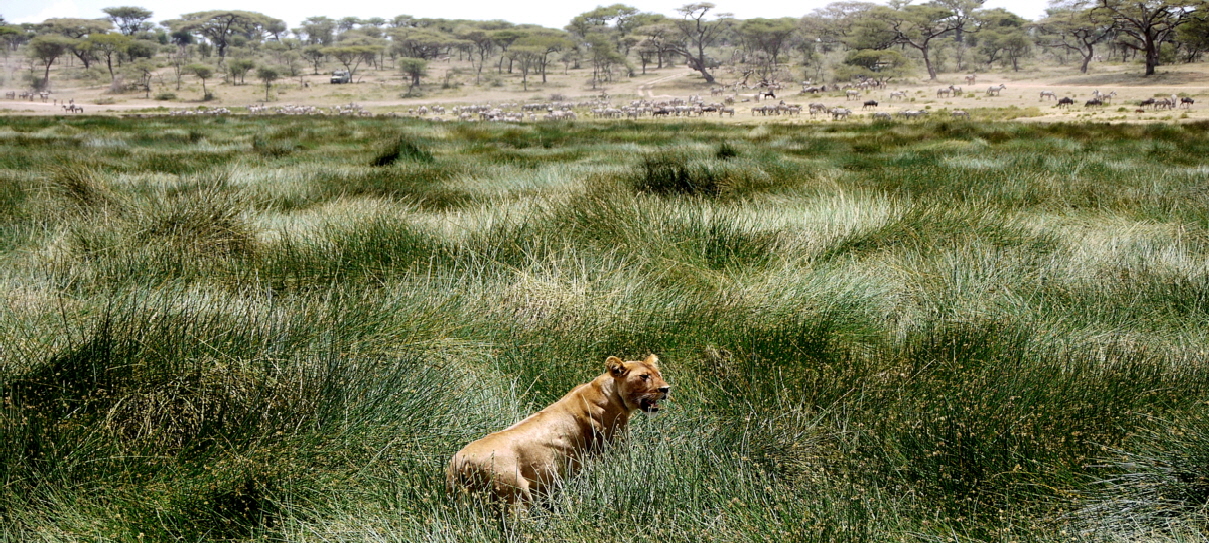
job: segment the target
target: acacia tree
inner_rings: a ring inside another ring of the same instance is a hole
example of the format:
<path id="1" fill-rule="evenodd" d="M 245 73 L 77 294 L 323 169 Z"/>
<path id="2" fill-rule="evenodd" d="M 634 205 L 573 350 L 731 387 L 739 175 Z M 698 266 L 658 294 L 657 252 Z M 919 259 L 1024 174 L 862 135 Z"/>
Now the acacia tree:
<path id="1" fill-rule="evenodd" d="M 145 98 L 149 98 L 152 88 L 151 83 L 156 71 L 159 67 L 155 63 L 148 59 L 139 59 L 138 61 L 128 65 L 130 71 L 137 75 L 140 82 L 139 84 L 145 91 Z"/>
<path id="2" fill-rule="evenodd" d="M 1193 62 L 1198 59 L 1203 52 L 1209 49 L 1209 13 L 1201 12 L 1186 24 L 1180 26 L 1175 39 L 1178 47 L 1183 51 L 1182 56 L 1186 62 Z"/>
<path id="3" fill-rule="evenodd" d="M 409 78 L 408 94 L 410 95 L 414 89 L 420 85 L 421 77 L 427 74 L 427 60 L 422 58 L 410 57 L 403 57 L 397 61 L 400 70 L 404 76 Z"/>
<path id="4" fill-rule="evenodd" d="M 540 52 L 536 59 L 536 64 L 529 67 L 540 71 L 543 83 L 547 83 L 547 68 L 551 55 L 573 48 L 575 45 L 564 31 L 540 29 L 532 32 L 527 36 L 518 40 L 513 45 L 527 47 Z"/>
<path id="5" fill-rule="evenodd" d="M 85 38 L 95 34 L 104 34 L 113 26 L 107 19 L 52 18 L 45 21 L 41 25 L 46 32 L 63 36 L 73 39 L 68 50 L 81 61 L 86 69 L 91 67 L 91 62 L 96 59 L 90 43 Z"/>
<path id="6" fill-rule="evenodd" d="M 590 33 L 586 38 L 585 43 L 588 48 L 588 56 L 592 63 L 593 71 L 591 82 L 592 88 L 596 89 L 599 83 L 606 79 L 611 80 L 612 70 L 614 66 L 625 62 L 625 57 L 617 50 L 614 42 L 602 33 Z"/>
<path id="7" fill-rule="evenodd" d="M 503 74 L 502 66 L 505 59 L 509 59 L 509 73 L 512 73 L 512 62 L 513 58 L 507 54 L 509 47 L 516 41 L 527 36 L 527 32 L 511 29 L 495 30 L 491 35 L 496 47 L 498 47 L 501 53 L 500 59 L 497 66 L 497 74 Z"/>
<path id="8" fill-rule="evenodd" d="M 1087 73 L 1089 64 L 1095 54 L 1095 46 L 1112 35 L 1114 29 L 1112 21 L 1103 10 L 1092 9 L 1084 0 L 1075 0 L 1074 2 L 1056 3 L 1046 10 L 1047 17 L 1035 23 L 1043 46 L 1060 48 L 1078 53 L 1082 58 L 1080 73 Z"/>
<path id="9" fill-rule="evenodd" d="M 139 7 L 127 6 L 122 7 L 112 7 L 101 9 L 107 15 L 109 19 L 118 29 L 121 34 L 128 36 L 132 36 L 149 26 L 143 23 L 152 17 L 153 13 L 152 11 Z"/>
<path id="10" fill-rule="evenodd" d="M 213 10 L 183 15 L 181 19 L 167 22 L 173 30 L 184 30 L 199 34 L 207 39 L 216 47 L 220 59 L 225 59 L 230 39 L 237 34 L 250 35 L 262 33 L 265 28 L 280 29 L 285 23 L 259 13 L 234 10 Z"/>
<path id="11" fill-rule="evenodd" d="M 265 86 L 265 101 L 269 101 L 269 93 L 273 82 L 280 78 L 281 72 L 276 68 L 268 66 L 259 66 L 256 71 L 256 76 Z"/>
<path id="12" fill-rule="evenodd" d="M 1027 20 L 1002 8 L 997 8 L 983 13 L 983 24 L 981 30 L 979 51 L 989 65 L 1003 58 L 1012 65 L 1013 71 L 1019 71 L 1019 60 L 1031 50 L 1031 43 L 1027 34 Z"/>
<path id="13" fill-rule="evenodd" d="M 816 9 L 810 14 L 803 17 L 800 23 L 804 35 L 814 39 L 821 49 L 818 53 L 826 53 L 841 44 L 846 44 L 858 23 L 868 20 L 867 13 L 878 5 L 872 2 L 852 1 L 838 1 Z"/>
<path id="14" fill-rule="evenodd" d="M 935 80 L 938 74 L 932 63 L 931 50 L 933 40 L 954 32 L 960 24 L 950 9 L 934 3 L 917 5 L 904 5 L 899 9 L 883 6 L 878 6 L 869 10 L 870 16 L 885 23 L 894 34 L 896 43 L 915 48 L 922 56 L 930 79 Z"/>
<path id="15" fill-rule="evenodd" d="M 712 21 L 705 21 L 706 14 L 715 8 L 714 4 L 707 2 L 699 2 L 685 5 L 675 10 L 682 15 L 682 19 L 672 21 L 678 31 L 682 40 L 674 44 L 674 51 L 685 57 L 689 67 L 701 73 L 706 82 L 711 84 L 715 82 L 715 78 L 708 70 L 708 65 L 705 48 L 713 45 L 722 32 L 723 27 L 718 20 Z M 730 14 L 719 14 L 718 18 L 727 18 Z"/>
<path id="16" fill-rule="evenodd" d="M 674 54 L 674 38 L 679 32 L 670 24 L 664 21 L 651 23 L 640 27 L 635 30 L 635 34 L 642 37 L 638 45 L 640 58 L 645 58 L 648 63 L 650 56 L 654 56 L 657 64 L 656 69 L 663 69 L 665 62 L 665 57 Z M 645 74 L 645 62 L 643 70 Z"/>
<path id="17" fill-rule="evenodd" d="M 369 45 L 345 45 L 323 48 L 322 52 L 326 55 L 334 58 L 347 68 L 349 74 L 351 82 L 356 70 L 363 61 L 370 55 L 376 55 L 382 47 Z"/>
<path id="18" fill-rule="evenodd" d="M 1153 75 L 1160 62 L 1159 54 L 1161 43 L 1171 39 L 1180 26 L 1192 20 L 1193 14 L 1204 7 L 1204 3 L 1197 1 L 1165 0 L 1098 0 L 1096 8 L 1107 14 L 1115 23 L 1117 30 L 1135 39 L 1136 43 L 1126 41 L 1120 42 L 1124 46 L 1144 53 L 1145 76 Z"/>
<path id="19" fill-rule="evenodd" d="M 602 33 L 614 42 L 615 46 L 622 55 L 628 55 L 631 46 L 639 40 L 629 39 L 634 29 L 643 24 L 641 15 L 637 8 L 622 4 L 615 4 L 608 6 L 599 6 L 592 10 L 575 16 L 565 28 L 578 38 L 582 40 L 586 39 L 589 33 Z"/>
<path id="20" fill-rule="evenodd" d="M 206 80 L 214 76 L 214 69 L 208 65 L 202 64 L 193 64 L 186 67 L 186 70 L 200 79 L 203 87 L 203 100 L 209 100 L 211 96 L 206 89 Z"/>
<path id="21" fill-rule="evenodd" d="M 105 59 L 108 70 L 111 77 L 111 82 L 115 81 L 115 77 L 113 69 L 113 59 L 119 55 L 124 54 L 134 41 L 128 35 L 107 33 L 89 36 L 88 40 L 92 45 L 92 49 L 96 54 Z"/>
<path id="22" fill-rule="evenodd" d="M 791 18 L 771 19 L 765 19 L 755 18 L 742 21 L 738 26 L 738 33 L 750 50 L 762 52 L 770 57 L 774 65 L 779 64 L 779 56 L 788 49 L 792 39 L 799 32 L 796 20 Z"/>
<path id="23" fill-rule="evenodd" d="M 329 46 L 334 42 L 336 26 L 336 21 L 324 16 L 316 16 L 305 19 L 299 28 L 293 31 L 309 45 L 314 45 Z"/>
<path id="24" fill-rule="evenodd" d="M 981 14 L 980 9 L 986 0 L 934 0 L 936 4 L 949 9 L 952 13 L 955 26 L 952 36 L 955 46 L 955 59 L 956 69 L 960 71 L 964 69 L 964 59 L 967 46 L 966 34 L 977 32 Z"/>
<path id="25" fill-rule="evenodd" d="M 246 58 L 237 58 L 226 64 L 230 78 L 231 85 L 244 84 L 246 75 L 249 72 L 254 68 L 256 64 L 253 60 Z M 236 81 L 238 78 L 238 84 Z"/>
<path id="26" fill-rule="evenodd" d="M 302 49 L 301 54 L 313 67 L 313 75 L 319 75 L 319 70 L 326 56 L 326 55 L 323 51 L 324 47 L 317 45 L 308 45 Z"/>
<path id="27" fill-rule="evenodd" d="M 389 31 L 393 42 L 392 50 L 404 57 L 417 58 L 428 60 L 436 59 L 441 53 L 449 48 L 456 42 L 456 38 L 439 30 L 424 28 L 402 27 Z"/>
<path id="28" fill-rule="evenodd" d="M 468 45 L 470 59 L 472 66 L 476 71 L 476 85 L 481 84 L 481 74 L 485 60 L 492 52 L 495 44 L 490 32 L 479 28 L 467 27 L 461 29 L 457 35 L 464 43 Z"/>
<path id="29" fill-rule="evenodd" d="M 23 39 L 24 35 L 20 28 L 7 25 L 0 25 L 0 49 L 5 59 L 8 59 L 11 50 L 15 49 L 14 43 L 18 43 L 18 40 Z"/>
<path id="30" fill-rule="evenodd" d="M 546 55 L 545 50 L 538 46 L 518 45 L 508 52 L 511 60 L 515 61 L 521 72 L 523 90 L 527 91 L 527 80 L 530 73 L 540 66 L 542 60 Z"/>
<path id="31" fill-rule="evenodd" d="M 841 80 L 864 79 L 871 79 L 885 84 L 896 77 L 903 77 L 911 75 L 912 69 L 910 60 L 900 52 L 894 49 L 872 50 L 862 50 L 849 52 L 842 64 L 836 71 L 836 78 Z"/>
<path id="32" fill-rule="evenodd" d="M 68 52 L 74 40 L 63 36 L 49 35 L 34 37 L 27 45 L 27 54 L 30 58 L 41 62 L 45 66 L 44 76 L 38 87 L 41 91 L 49 87 L 49 70 L 54 61 Z"/>

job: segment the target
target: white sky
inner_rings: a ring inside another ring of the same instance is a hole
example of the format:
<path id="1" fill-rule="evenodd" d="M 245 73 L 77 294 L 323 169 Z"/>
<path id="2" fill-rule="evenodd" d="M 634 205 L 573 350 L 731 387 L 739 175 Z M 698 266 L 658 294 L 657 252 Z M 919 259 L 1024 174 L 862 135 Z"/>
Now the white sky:
<path id="1" fill-rule="evenodd" d="M 406 14 L 421 18 L 471 19 L 502 19 L 517 23 L 531 23 L 561 29 L 572 17 L 601 5 L 620 3 L 636 7 L 643 11 L 675 16 L 675 9 L 693 0 L 603 0 L 543 0 L 518 2 L 501 0 L 465 0 L 442 2 L 390 2 L 359 0 L 259 0 L 182 2 L 178 0 L 0 0 L 0 13 L 10 22 L 39 22 L 53 17 L 102 18 L 101 8 L 119 6 L 138 6 L 154 11 L 153 21 L 177 18 L 180 14 L 215 9 L 234 9 L 259 12 L 272 17 L 285 20 L 292 28 L 305 18 L 319 15 L 335 18 L 351 16 L 360 18 L 381 17 L 389 20 L 397 15 Z M 797 1 L 775 0 L 712 0 L 717 6 L 716 11 L 733 13 L 738 19 L 753 18 L 799 17 L 827 4 L 833 0 L 807 0 Z M 1002 7 L 1029 19 L 1037 19 L 1043 14 L 1047 0 L 988 0 L 984 7 Z"/>

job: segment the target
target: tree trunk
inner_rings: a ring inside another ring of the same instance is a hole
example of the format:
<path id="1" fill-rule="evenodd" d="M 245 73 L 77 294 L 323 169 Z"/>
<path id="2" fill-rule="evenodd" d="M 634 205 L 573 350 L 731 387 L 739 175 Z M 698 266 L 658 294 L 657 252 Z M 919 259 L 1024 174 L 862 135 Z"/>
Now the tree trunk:
<path id="1" fill-rule="evenodd" d="M 1080 70 L 1081 73 L 1086 74 L 1088 70 L 1088 66 L 1094 55 L 1089 51 L 1087 55 L 1084 56 Z"/>
<path id="2" fill-rule="evenodd" d="M 696 65 L 697 70 L 702 74 L 707 83 L 712 84 L 715 82 L 715 78 L 709 73 L 705 63 L 704 46 L 701 42 L 698 45 L 698 56 L 692 60 Z"/>
<path id="3" fill-rule="evenodd" d="M 929 56 L 929 48 L 925 46 L 926 47 L 916 47 L 922 54 L 928 74 L 929 74 L 930 80 L 937 80 L 937 74 Z"/>
<path id="4" fill-rule="evenodd" d="M 1159 60 L 1158 56 L 1159 50 L 1152 37 L 1148 35 L 1145 40 L 1145 76 L 1155 75 L 1155 67 L 1159 64 Z"/>

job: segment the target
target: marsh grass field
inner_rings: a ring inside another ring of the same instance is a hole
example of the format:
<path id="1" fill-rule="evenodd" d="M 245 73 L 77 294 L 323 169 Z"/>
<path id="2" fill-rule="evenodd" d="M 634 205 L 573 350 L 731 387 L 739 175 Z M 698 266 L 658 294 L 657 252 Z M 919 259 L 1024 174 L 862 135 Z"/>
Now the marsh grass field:
<path id="1" fill-rule="evenodd" d="M 604 123 L 523 125 L 439 124 L 372 118 L 201 118 L 3 117 L 0 128 L 0 542 L 301 541 L 328 542 L 497 541 L 571 542 L 694 541 L 1205 541 L 1209 530 L 1209 124 L 836 123 L 823 126 Z M 660 415 L 636 419 L 628 436 L 524 517 L 499 519 L 487 508 L 446 498 L 443 473 L 448 457 L 467 442 L 518 420 L 602 372 L 607 355 L 632 358 L 658 353 L 675 394 Z"/>

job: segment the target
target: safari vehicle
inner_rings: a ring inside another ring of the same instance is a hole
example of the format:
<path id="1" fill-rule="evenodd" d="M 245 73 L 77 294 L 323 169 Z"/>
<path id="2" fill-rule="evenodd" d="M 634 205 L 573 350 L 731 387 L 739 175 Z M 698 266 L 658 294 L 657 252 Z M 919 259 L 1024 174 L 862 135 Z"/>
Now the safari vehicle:
<path id="1" fill-rule="evenodd" d="M 340 84 L 351 83 L 351 74 L 347 71 L 339 70 L 333 72 L 330 82 L 333 84 Z"/>

